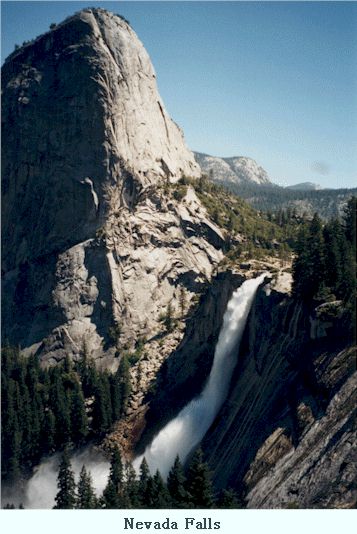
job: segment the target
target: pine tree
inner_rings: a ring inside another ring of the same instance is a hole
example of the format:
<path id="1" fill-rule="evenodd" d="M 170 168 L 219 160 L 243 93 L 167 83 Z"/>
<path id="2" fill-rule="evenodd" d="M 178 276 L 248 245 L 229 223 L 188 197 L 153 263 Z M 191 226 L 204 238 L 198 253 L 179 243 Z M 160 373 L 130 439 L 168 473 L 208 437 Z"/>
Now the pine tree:
<path id="1" fill-rule="evenodd" d="M 324 281 L 326 286 L 330 288 L 335 292 L 340 286 L 342 279 L 341 249 L 343 237 L 341 225 L 336 219 L 329 222 L 325 227 L 323 231 L 324 241 L 325 271 L 325 276 Z"/>
<path id="2" fill-rule="evenodd" d="M 16 375 L 15 389 L 14 394 L 15 410 L 18 418 L 19 426 L 19 430 L 21 433 L 21 454 L 22 458 L 25 462 L 32 457 L 33 449 L 37 445 L 33 441 L 33 436 L 32 425 L 35 408 L 31 401 L 28 386 L 28 380 L 24 381 L 23 378 L 24 375 L 22 370 L 18 369 Z"/>
<path id="3" fill-rule="evenodd" d="M 141 508 L 150 509 L 155 508 L 154 502 L 155 496 L 155 492 L 153 479 L 150 475 L 149 477 L 146 484 L 145 491 L 141 497 Z"/>
<path id="4" fill-rule="evenodd" d="M 35 463 L 40 459 L 42 451 L 42 445 L 41 441 L 42 433 L 42 428 L 44 424 L 44 407 L 40 390 L 40 380 L 41 372 L 39 360 L 37 356 L 33 355 L 27 359 L 26 380 L 26 385 L 23 394 L 23 415 L 24 427 L 26 424 L 26 431 L 24 430 L 24 439 L 26 435 L 28 445 L 27 448 L 27 455 L 31 463 Z M 29 408 L 25 407 L 28 403 Z"/>
<path id="5" fill-rule="evenodd" d="M 187 508 L 188 498 L 187 492 L 185 488 L 185 478 L 183 468 L 180 461 L 179 456 L 176 457 L 175 461 L 168 475 L 167 482 L 167 487 L 171 496 L 173 508 Z"/>
<path id="6" fill-rule="evenodd" d="M 145 489 L 141 501 L 141 505 L 143 508 L 154 509 L 163 509 L 171 507 L 171 502 L 170 495 L 164 482 L 158 470 L 153 477 L 149 476 L 146 481 Z"/>
<path id="7" fill-rule="evenodd" d="M 282 267 L 283 266 L 285 266 L 289 260 L 290 254 L 288 245 L 286 243 L 282 243 L 279 249 L 279 257 L 281 260 Z"/>
<path id="8" fill-rule="evenodd" d="M 66 448 L 63 453 L 59 469 L 57 480 L 58 492 L 55 498 L 55 504 L 54 508 L 59 509 L 71 509 L 75 508 L 76 502 L 76 494 L 75 492 L 76 488 L 74 476 L 73 471 L 72 471 L 67 448 Z"/>
<path id="9" fill-rule="evenodd" d="M 118 494 L 112 481 L 109 480 L 103 492 L 102 498 L 101 499 L 102 507 L 108 509 L 117 509 L 121 508 L 121 502 Z"/>
<path id="10" fill-rule="evenodd" d="M 122 355 L 116 375 L 117 380 L 119 385 L 119 389 L 121 402 L 121 406 L 120 415 L 124 414 L 126 409 L 131 389 L 130 382 L 130 375 L 129 371 L 130 367 L 127 355 Z"/>
<path id="11" fill-rule="evenodd" d="M 74 443 L 80 443 L 84 441 L 88 434 L 88 420 L 86 412 L 83 394 L 80 385 L 76 378 L 73 385 L 73 389 L 70 394 L 70 408 L 71 430 L 71 436 Z"/>
<path id="12" fill-rule="evenodd" d="M 9 424 L 9 431 L 10 441 L 9 446 L 8 469 L 8 480 L 17 480 L 20 474 L 20 468 L 21 446 L 21 436 L 20 427 L 17 414 L 14 414 L 13 418 Z"/>
<path id="13" fill-rule="evenodd" d="M 63 384 L 60 367 L 56 367 L 52 370 L 52 378 L 50 398 L 50 406 L 54 414 L 56 422 L 56 447 L 59 447 L 69 442 L 71 433 L 70 405 L 68 396 L 66 394 Z"/>
<path id="14" fill-rule="evenodd" d="M 307 244 L 308 250 L 308 262 L 306 266 L 307 270 L 305 282 L 306 287 L 305 290 L 307 295 L 314 297 L 318 292 L 324 279 L 325 274 L 324 251 L 324 244 L 321 221 L 317 214 L 315 214 L 310 224 L 309 233 Z"/>
<path id="15" fill-rule="evenodd" d="M 148 484 L 147 491 L 147 496 L 146 503 L 150 504 L 149 508 L 162 509 L 171 508 L 171 500 L 170 495 L 166 486 L 163 480 L 159 471 L 157 470 L 154 476 L 151 480 L 152 484 Z"/>
<path id="16" fill-rule="evenodd" d="M 222 224 L 222 219 L 220 209 L 219 211 L 218 207 L 214 207 L 214 209 L 212 215 L 212 220 L 219 226 L 223 225 Z"/>
<path id="17" fill-rule="evenodd" d="M 237 509 L 242 508 L 242 504 L 237 494 L 234 490 L 230 489 L 225 489 L 221 491 L 217 504 L 217 507 L 221 509 Z"/>
<path id="18" fill-rule="evenodd" d="M 73 369 L 73 363 L 71 359 L 67 354 L 66 356 L 63 363 L 63 370 L 65 374 L 71 374 L 71 373 Z"/>
<path id="19" fill-rule="evenodd" d="M 112 454 L 110 472 L 109 477 L 112 481 L 118 493 L 122 490 L 123 482 L 123 465 L 121 455 L 119 449 L 115 447 Z"/>
<path id="20" fill-rule="evenodd" d="M 2 381 L 2 431 L 1 435 L 2 443 L 2 471 L 5 477 L 11 480 L 15 480 L 20 475 L 20 465 L 22 438 L 22 434 L 20 428 L 18 416 L 18 392 L 19 388 L 17 383 L 11 378 Z"/>
<path id="21" fill-rule="evenodd" d="M 342 280 L 340 286 L 340 295 L 344 302 L 347 312 L 346 320 L 350 322 L 348 335 L 353 338 L 355 333 L 356 317 L 356 223 L 357 197 L 352 197 L 348 202 L 346 207 L 342 224 L 343 226 L 345 240 L 343 242 L 341 248 Z"/>
<path id="22" fill-rule="evenodd" d="M 31 429 L 30 436 L 31 444 L 29 458 L 32 463 L 36 463 L 40 459 L 42 450 L 41 443 L 41 429 L 43 425 L 44 417 L 44 409 L 41 398 L 38 392 L 32 397 L 31 408 Z"/>
<path id="23" fill-rule="evenodd" d="M 198 192 L 203 193 L 204 191 L 207 187 L 207 177 L 204 175 L 202 173 L 198 181 L 197 186 L 197 190 Z"/>
<path id="24" fill-rule="evenodd" d="M 167 308 L 166 315 L 164 320 L 164 324 L 166 328 L 167 332 L 171 332 L 173 328 L 174 321 L 173 316 L 173 307 L 171 302 L 170 301 Z"/>
<path id="25" fill-rule="evenodd" d="M 10 467 L 9 463 L 14 451 L 18 450 L 17 457 L 17 462 L 14 463 L 15 471 L 14 475 L 17 476 L 19 468 L 19 448 L 21 437 L 18 433 L 19 431 L 16 410 L 15 400 L 16 386 L 16 382 L 12 379 L 14 366 L 14 361 L 11 359 L 13 354 L 11 348 L 6 346 L 1 352 L 1 416 L 2 414 L 1 423 L 2 428 L 1 437 L 1 466 L 3 479 L 10 476 Z M 19 439 L 13 440 L 15 431 Z"/>
<path id="26" fill-rule="evenodd" d="M 356 338 L 356 322 L 357 324 L 356 313 L 357 309 L 356 304 L 356 290 L 357 286 L 356 277 L 356 250 L 346 238 L 342 251 L 342 279 L 340 284 L 338 293 L 344 304 L 344 312 L 342 320 L 342 328 L 340 332 L 341 336 L 348 340 L 354 342 Z"/>
<path id="27" fill-rule="evenodd" d="M 138 483 L 135 470 L 130 462 L 127 462 L 125 468 L 125 489 L 124 493 L 127 499 L 127 504 L 126 508 L 139 508 L 140 504 L 138 490 L 139 492 Z"/>
<path id="28" fill-rule="evenodd" d="M 120 453 L 116 447 L 112 454 L 110 471 L 107 485 L 103 492 L 102 501 L 105 508 L 117 509 L 122 507 L 123 487 L 123 466 Z"/>
<path id="29" fill-rule="evenodd" d="M 112 422 L 112 412 L 110 394 L 110 387 L 108 373 L 104 373 L 99 376 L 95 392 L 95 397 L 92 410 L 92 427 L 95 432 L 101 435 L 108 431 Z"/>
<path id="30" fill-rule="evenodd" d="M 55 417 L 51 409 L 47 409 L 45 413 L 44 419 L 43 432 L 42 439 L 41 437 L 42 448 L 44 452 L 53 452 L 55 449 L 55 442 L 56 424 Z"/>
<path id="31" fill-rule="evenodd" d="M 1 350 L 1 371 L 4 377 L 10 378 L 13 370 L 17 363 L 20 357 L 18 348 L 12 347 L 6 342 L 4 346 Z"/>
<path id="32" fill-rule="evenodd" d="M 78 365 L 78 368 L 81 380 L 83 393 L 85 398 L 92 396 L 95 392 L 97 386 L 98 380 L 98 374 L 94 364 L 89 359 L 88 354 L 88 350 L 85 345 L 84 349 L 82 359 Z"/>
<path id="33" fill-rule="evenodd" d="M 149 480 L 151 479 L 150 472 L 145 456 L 141 462 L 139 476 L 138 490 L 138 494 L 139 502 L 140 502 L 142 506 L 146 506 L 147 488 Z"/>
<path id="34" fill-rule="evenodd" d="M 203 453 L 201 449 L 198 449 L 194 454 L 188 471 L 186 487 L 189 494 L 191 503 L 194 508 L 211 508 L 214 504 L 212 485 L 208 465 L 203 460 Z"/>
<path id="35" fill-rule="evenodd" d="M 301 227 L 296 248 L 297 255 L 293 263 L 293 279 L 294 277 L 293 291 L 294 295 L 305 300 L 310 301 L 317 295 L 323 284 L 325 275 L 324 243 L 321 220 L 316 213 L 314 217 L 309 225 Z"/>
<path id="36" fill-rule="evenodd" d="M 96 496 L 92 484 L 92 479 L 90 473 L 86 471 L 84 464 L 81 470 L 78 484 L 76 504 L 76 509 L 92 509 L 96 508 L 97 502 Z"/>
<path id="37" fill-rule="evenodd" d="M 346 208 L 345 206 L 344 212 L 343 223 L 346 237 L 349 242 L 355 251 L 356 248 L 356 231 L 357 209 L 357 197 L 353 196 L 347 203 Z"/>

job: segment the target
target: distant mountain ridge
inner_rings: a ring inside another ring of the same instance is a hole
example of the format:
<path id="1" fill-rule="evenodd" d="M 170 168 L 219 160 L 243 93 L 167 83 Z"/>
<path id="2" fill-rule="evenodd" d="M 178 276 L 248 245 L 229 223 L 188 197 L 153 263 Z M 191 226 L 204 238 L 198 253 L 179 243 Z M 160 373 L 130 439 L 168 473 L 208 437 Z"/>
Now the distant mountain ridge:
<path id="1" fill-rule="evenodd" d="M 211 180 L 225 187 L 248 202 L 253 208 L 263 211 L 277 211 L 283 209 L 294 209 L 297 214 L 312 217 L 315 211 L 325 220 L 342 215 L 344 207 L 351 196 L 356 195 L 357 189 L 325 189 L 312 182 L 302 182 L 294 185 L 283 187 L 273 183 L 270 179 L 267 172 L 253 159 L 246 157 L 238 157 L 224 158 L 212 156 L 202 153 L 194 152 L 195 159 L 202 171 L 208 175 Z"/>
<path id="2" fill-rule="evenodd" d="M 203 171 L 209 175 L 213 175 L 212 179 L 216 182 L 230 182 L 235 184 L 246 183 L 250 183 L 260 185 L 273 185 L 266 171 L 260 166 L 252 158 L 239 156 L 226 158 L 217 157 L 202 153 L 194 152 L 195 159 Z"/>
<path id="3" fill-rule="evenodd" d="M 301 182 L 303 183 L 293 184 L 295 185 L 286 186 L 286 189 L 300 191 L 316 191 L 324 189 L 318 184 L 311 182 Z"/>
<path id="4" fill-rule="evenodd" d="M 227 181 L 220 184 L 244 200 L 257 210 L 266 212 L 270 211 L 274 212 L 289 209 L 294 210 L 298 215 L 312 217 L 314 213 L 318 213 L 322 219 L 327 220 L 333 217 L 340 218 L 343 214 L 345 206 L 350 198 L 357 195 L 357 188 L 347 189 L 296 190 L 277 186 L 259 185 L 250 183 L 236 184 Z"/>

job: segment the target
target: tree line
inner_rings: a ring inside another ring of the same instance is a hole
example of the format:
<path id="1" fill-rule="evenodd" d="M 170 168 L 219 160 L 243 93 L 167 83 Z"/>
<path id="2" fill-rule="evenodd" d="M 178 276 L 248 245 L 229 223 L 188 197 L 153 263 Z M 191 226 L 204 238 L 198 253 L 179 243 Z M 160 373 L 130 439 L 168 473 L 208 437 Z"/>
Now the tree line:
<path id="1" fill-rule="evenodd" d="M 333 189 L 311 190 L 295 190 L 282 187 L 275 185 L 260 185 L 249 183 L 241 183 L 237 184 L 230 182 L 220 182 L 227 189 L 248 202 L 255 209 L 267 212 L 271 211 L 275 212 L 290 206 L 291 209 L 296 208 L 299 215 L 303 215 L 305 208 L 310 212 L 306 214 L 312 217 L 313 213 L 310 210 L 316 211 L 326 220 L 333 217 L 339 217 L 339 205 L 341 200 L 348 200 L 352 195 L 356 196 L 357 189 Z"/>
<path id="2" fill-rule="evenodd" d="M 341 300 L 348 315 L 348 322 L 350 326 L 355 324 L 356 306 L 356 197 L 352 197 L 346 205 L 344 216 L 341 221 L 337 219 L 332 219 L 324 225 L 316 213 L 311 221 L 302 225 L 300 231 L 296 246 L 296 256 L 293 263 L 293 294 L 308 303 L 317 303 Z"/>
<path id="3" fill-rule="evenodd" d="M 198 449 L 194 454 L 187 470 L 186 474 L 178 456 L 177 456 L 165 483 L 158 469 L 152 476 L 145 458 L 141 462 L 138 476 L 130 462 L 123 463 L 119 450 L 115 448 L 112 454 L 109 476 L 107 484 L 101 496 L 97 497 L 94 490 L 91 475 L 83 465 L 79 478 L 78 484 L 76 484 L 67 449 L 65 449 L 60 463 L 57 480 L 58 492 L 55 498 L 55 509 L 95 509 L 99 508 L 110 509 L 151 508 L 155 509 L 176 508 L 241 508 L 241 502 L 236 492 L 232 490 L 224 490 L 215 498 L 210 472 L 207 464 L 204 460 L 202 450 Z"/>
<path id="4" fill-rule="evenodd" d="M 33 355 L 27 358 L 20 355 L 19 348 L 5 347 L 1 352 L 2 431 L 1 437 L 2 451 L 2 477 L 6 480 L 14 480 L 27 472 L 40 461 L 42 456 L 63 448 L 68 442 L 78 447 L 90 439 L 98 438 L 108 431 L 113 423 L 123 415 L 130 391 L 129 378 L 129 365 L 127 359 L 123 357 L 115 374 L 97 370 L 93 362 L 88 360 L 86 350 L 80 362 L 73 363 L 68 356 L 63 363 L 47 369 L 41 367 L 38 357 Z"/>

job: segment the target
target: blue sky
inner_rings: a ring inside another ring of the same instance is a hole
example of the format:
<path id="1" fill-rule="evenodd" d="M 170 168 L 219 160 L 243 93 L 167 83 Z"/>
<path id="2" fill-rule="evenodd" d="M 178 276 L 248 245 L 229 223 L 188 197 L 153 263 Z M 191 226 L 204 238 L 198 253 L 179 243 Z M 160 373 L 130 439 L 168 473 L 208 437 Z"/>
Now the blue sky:
<path id="1" fill-rule="evenodd" d="M 273 181 L 285 185 L 312 180 L 326 187 L 357 187 L 357 3 L 347 2 L 93 2 L 88 2 L 1 2 L 2 20 L 2 56 L 3 60 L 18 44 L 48 30 L 50 22 L 57 22 L 83 7 L 100 6 L 125 16 L 129 21 L 148 51 L 157 73 L 159 91 L 172 118 L 183 128 L 190 149 L 225 157 L 239 155 L 250 156 L 266 169 Z"/>

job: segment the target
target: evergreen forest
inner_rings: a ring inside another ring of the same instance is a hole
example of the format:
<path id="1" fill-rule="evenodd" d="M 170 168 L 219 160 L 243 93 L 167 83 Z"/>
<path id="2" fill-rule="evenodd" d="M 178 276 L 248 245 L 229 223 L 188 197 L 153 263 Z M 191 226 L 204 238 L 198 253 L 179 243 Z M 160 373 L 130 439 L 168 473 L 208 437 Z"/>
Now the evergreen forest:
<path id="1" fill-rule="evenodd" d="M 316 213 L 312 220 L 301 226 L 295 249 L 295 255 L 292 268 L 293 274 L 293 295 L 297 298 L 314 307 L 321 305 L 336 309 L 335 313 L 341 316 L 343 328 L 339 334 L 347 340 L 355 340 L 356 307 L 356 197 L 352 197 L 347 204 L 343 219 L 333 219 L 324 224 Z"/>
<path id="2" fill-rule="evenodd" d="M 62 449 L 68 444 L 79 447 L 90 440 L 98 439 L 109 430 L 113 422 L 119 419 L 125 410 L 127 399 L 130 392 L 129 379 L 129 366 L 126 356 L 123 357 L 115 374 L 97 370 L 93 362 L 87 361 L 86 350 L 81 361 L 74 363 L 67 357 L 63 363 L 46 369 L 41 367 L 37 356 L 33 355 L 28 358 L 22 356 L 18 348 L 6 347 L 2 351 L 1 365 L 2 421 L 2 479 L 8 481 L 16 480 L 20 475 L 25 475 L 31 472 L 31 468 L 38 463 L 43 456 Z"/>
<path id="3" fill-rule="evenodd" d="M 352 196 L 356 196 L 357 189 L 332 189 L 310 190 L 296 190 L 278 186 L 273 184 L 267 185 L 258 185 L 251 183 L 241 183 L 223 182 L 219 182 L 229 191 L 240 197 L 250 204 L 254 208 L 266 212 L 276 212 L 280 210 L 293 209 L 295 208 L 300 216 L 305 216 L 312 217 L 316 211 L 324 221 L 341 216 L 341 205 L 345 204 Z"/>
<path id="4" fill-rule="evenodd" d="M 112 454 L 108 482 L 101 496 L 97 497 L 93 485 L 90 474 L 83 465 L 77 485 L 72 469 L 67 449 L 65 449 L 60 463 L 57 480 L 58 492 L 56 496 L 54 509 L 93 509 L 97 508 L 112 509 L 163 509 L 196 508 L 200 509 L 217 508 L 241 508 L 241 499 L 234 490 L 224 490 L 217 494 L 214 490 L 208 465 L 204 460 L 202 450 L 197 448 L 185 472 L 178 455 L 165 482 L 159 471 L 152 476 L 145 458 L 141 461 L 138 477 L 130 461 L 123 463 L 119 450 L 115 448 Z"/>

